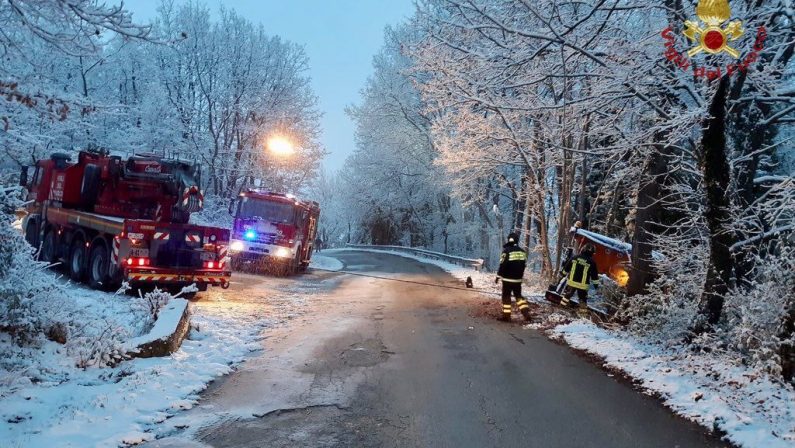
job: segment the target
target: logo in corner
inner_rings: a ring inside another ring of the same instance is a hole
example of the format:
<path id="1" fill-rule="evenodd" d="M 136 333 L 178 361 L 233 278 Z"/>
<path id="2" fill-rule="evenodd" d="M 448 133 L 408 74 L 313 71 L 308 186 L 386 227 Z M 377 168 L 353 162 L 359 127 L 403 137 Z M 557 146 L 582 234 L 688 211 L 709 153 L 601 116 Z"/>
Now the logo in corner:
<path id="1" fill-rule="evenodd" d="M 701 22 L 685 21 L 685 29 L 683 33 L 690 41 L 698 44 L 687 51 L 688 56 L 692 57 L 702 52 L 712 54 L 727 53 L 735 59 L 739 58 L 740 53 L 728 44 L 744 35 L 741 21 L 737 20 L 731 21 L 722 29 L 722 25 L 730 19 L 731 11 L 728 0 L 699 0 L 696 9 L 696 14 Z"/>

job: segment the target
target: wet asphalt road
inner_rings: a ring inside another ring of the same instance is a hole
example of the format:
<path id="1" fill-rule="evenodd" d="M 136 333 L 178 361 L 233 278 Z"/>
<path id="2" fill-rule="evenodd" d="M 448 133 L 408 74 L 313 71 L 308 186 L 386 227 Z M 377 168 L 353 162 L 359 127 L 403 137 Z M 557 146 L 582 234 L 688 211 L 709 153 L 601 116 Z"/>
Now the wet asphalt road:
<path id="1" fill-rule="evenodd" d="M 483 299 L 465 292 L 385 280 L 316 272 L 295 280 L 327 288 L 325 295 L 315 298 L 308 318 L 275 332 L 265 340 L 263 353 L 211 387 L 203 396 L 202 405 L 187 415 L 211 415 L 206 425 L 149 446 L 278 447 L 384 446 L 389 447 L 696 447 L 726 446 L 696 425 L 675 416 L 655 399 L 645 396 L 561 344 L 552 342 L 536 331 L 470 315 L 471 307 Z M 346 270 L 441 284 L 457 283 L 438 268 L 396 256 L 349 251 L 332 254 L 346 264 Z"/>

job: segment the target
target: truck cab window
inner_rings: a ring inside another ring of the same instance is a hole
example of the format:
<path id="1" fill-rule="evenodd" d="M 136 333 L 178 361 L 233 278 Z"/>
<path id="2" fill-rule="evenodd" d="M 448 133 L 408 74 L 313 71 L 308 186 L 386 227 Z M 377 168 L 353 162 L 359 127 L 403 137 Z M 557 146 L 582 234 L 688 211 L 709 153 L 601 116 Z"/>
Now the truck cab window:
<path id="1" fill-rule="evenodd" d="M 40 184 L 43 177 L 44 169 L 43 171 L 40 167 L 36 167 L 34 174 L 32 185 L 32 187 L 38 187 Z"/>

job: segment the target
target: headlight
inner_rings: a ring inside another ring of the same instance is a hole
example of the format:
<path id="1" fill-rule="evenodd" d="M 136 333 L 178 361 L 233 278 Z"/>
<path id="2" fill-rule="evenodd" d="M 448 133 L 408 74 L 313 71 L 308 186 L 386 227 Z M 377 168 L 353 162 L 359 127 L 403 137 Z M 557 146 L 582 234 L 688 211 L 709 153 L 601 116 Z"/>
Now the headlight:
<path id="1" fill-rule="evenodd" d="M 275 256 L 285 258 L 292 256 L 290 250 L 282 247 L 283 248 L 278 248 L 274 253 Z"/>
<path id="2" fill-rule="evenodd" d="M 230 250 L 237 252 L 242 251 L 245 249 L 245 245 L 240 241 L 232 241 L 231 245 L 230 246 Z"/>
<path id="3" fill-rule="evenodd" d="M 614 273 L 614 278 L 616 282 L 619 286 L 624 287 L 626 286 L 628 282 L 630 277 L 628 272 L 622 268 L 618 268 Z"/>

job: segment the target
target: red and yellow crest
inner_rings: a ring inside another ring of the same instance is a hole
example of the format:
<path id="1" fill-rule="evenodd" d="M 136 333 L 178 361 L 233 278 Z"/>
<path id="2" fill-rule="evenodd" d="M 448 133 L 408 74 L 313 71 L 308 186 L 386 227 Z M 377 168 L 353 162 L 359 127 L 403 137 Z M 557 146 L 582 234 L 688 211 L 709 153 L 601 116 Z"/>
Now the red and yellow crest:
<path id="1" fill-rule="evenodd" d="M 739 58 L 739 52 L 728 44 L 744 35 L 741 21 L 737 20 L 730 22 L 722 29 L 722 25 L 731 18 L 731 11 L 728 0 L 699 0 L 695 11 L 701 22 L 686 21 L 683 33 L 689 40 L 698 44 L 688 51 L 688 55 L 691 57 L 703 51 L 712 54 L 718 54 L 724 51 L 734 58 Z"/>

